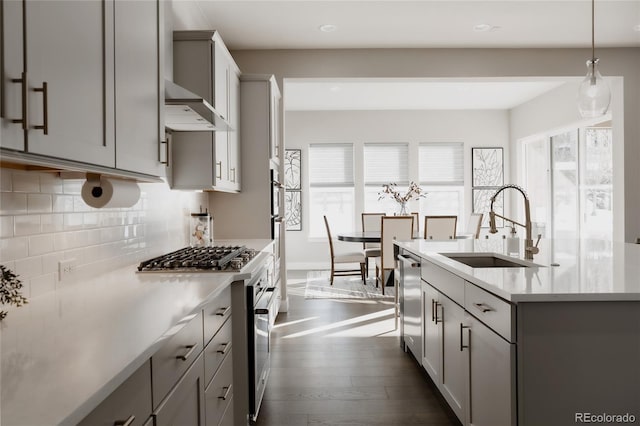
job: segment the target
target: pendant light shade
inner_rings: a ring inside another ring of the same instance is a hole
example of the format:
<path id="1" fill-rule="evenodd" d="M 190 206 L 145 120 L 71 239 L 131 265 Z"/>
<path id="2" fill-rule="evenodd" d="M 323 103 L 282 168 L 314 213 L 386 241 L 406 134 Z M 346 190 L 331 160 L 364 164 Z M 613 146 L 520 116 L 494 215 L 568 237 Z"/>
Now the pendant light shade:
<path id="1" fill-rule="evenodd" d="M 610 105 L 611 95 L 610 89 L 598 70 L 598 57 L 587 61 L 588 72 L 585 78 L 580 85 L 578 93 L 578 107 L 580 114 L 583 118 L 591 118 L 605 115 Z"/>
<path id="2" fill-rule="evenodd" d="M 611 95 L 610 89 L 598 70 L 598 58 L 595 57 L 595 0 L 592 0 L 592 58 L 587 61 L 588 72 L 585 78 L 580 85 L 578 93 L 578 107 L 580 115 L 584 118 L 591 118 L 600 116 L 606 114 L 610 105 Z"/>

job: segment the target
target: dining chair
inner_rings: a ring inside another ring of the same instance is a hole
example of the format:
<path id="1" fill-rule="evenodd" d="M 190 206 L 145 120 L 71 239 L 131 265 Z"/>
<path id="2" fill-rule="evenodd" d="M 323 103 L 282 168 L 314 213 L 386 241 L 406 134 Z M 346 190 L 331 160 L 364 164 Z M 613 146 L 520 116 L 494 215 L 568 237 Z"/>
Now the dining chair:
<path id="1" fill-rule="evenodd" d="M 375 231 L 380 232 L 381 228 L 381 219 L 386 213 L 365 213 L 361 213 L 362 227 L 363 232 Z M 380 243 L 363 243 L 363 252 L 365 259 L 365 276 L 368 276 L 369 262 L 369 258 L 373 258 L 380 257 Z"/>
<path id="2" fill-rule="evenodd" d="M 411 214 L 414 218 L 413 226 L 413 230 L 414 236 L 420 235 L 419 234 L 419 212 L 411 212 Z"/>
<path id="3" fill-rule="evenodd" d="M 457 216 L 425 216 L 424 233 L 424 239 L 444 240 L 456 238 L 456 234 Z"/>
<path id="4" fill-rule="evenodd" d="M 330 285 L 333 285 L 334 277 L 337 276 L 347 276 L 360 275 L 365 284 L 365 259 L 363 253 L 355 252 L 336 254 L 334 250 L 333 242 L 329 224 L 326 214 L 324 220 L 326 228 L 329 245 L 331 260 Z M 356 262 L 360 265 L 360 269 L 344 269 L 336 270 L 336 266 L 340 264 L 355 264 Z"/>
<path id="5" fill-rule="evenodd" d="M 467 234 L 472 234 L 474 239 L 478 239 L 480 234 L 482 220 L 483 218 L 483 213 L 471 213 L 467 224 L 466 231 Z"/>
<path id="6" fill-rule="evenodd" d="M 414 217 L 412 216 L 385 216 L 381 218 L 381 254 L 380 258 L 376 258 L 376 287 L 379 280 L 382 288 L 382 293 L 384 296 L 386 279 L 389 273 L 395 269 L 396 265 L 396 259 L 394 245 L 394 240 L 405 241 L 411 240 L 413 235 L 413 226 Z"/>

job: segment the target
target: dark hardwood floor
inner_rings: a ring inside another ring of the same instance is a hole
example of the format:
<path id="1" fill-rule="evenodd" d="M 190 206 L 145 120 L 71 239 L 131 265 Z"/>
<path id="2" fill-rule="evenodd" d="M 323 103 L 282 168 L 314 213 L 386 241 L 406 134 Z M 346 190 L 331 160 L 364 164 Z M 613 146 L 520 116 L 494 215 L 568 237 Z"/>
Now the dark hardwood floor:
<path id="1" fill-rule="evenodd" d="M 304 271 L 293 271 L 289 273 L 289 313 L 279 315 L 272 336 L 271 372 L 256 426 L 321 426 L 325 425 L 352 426 L 460 425 L 432 383 L 414 359 L 400 348 L 398 331 L 395 326 L 392 302 L 369 300 L 304 299 Z"/>

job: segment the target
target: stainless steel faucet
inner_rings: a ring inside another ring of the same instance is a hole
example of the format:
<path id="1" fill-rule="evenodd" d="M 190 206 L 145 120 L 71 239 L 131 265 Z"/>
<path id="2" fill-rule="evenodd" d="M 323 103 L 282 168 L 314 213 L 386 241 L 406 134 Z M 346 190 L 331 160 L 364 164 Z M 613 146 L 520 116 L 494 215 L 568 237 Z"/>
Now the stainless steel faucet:
<path id="1" fill-rule="evenodd" d="M 495 219 L 496 216 L 501 218 L 514 224 L 522 227 L 526 229 L 525 250 L 525 259 L 532 260 L 535 253 L 536 255 L 539 251 L 538 245 L 542 234 L 538 234 L 536 244 L 533 244 L 532 235 L 532 225 L 530 217 L 530 202 L 524 190 L 520 187 L 514 184 L 508 184 L 499 188 L 491 198 L 490 210 L 489 214 L 490 218 L 490 233 L 494 234 L 498 232 L 496 228 Z M 525 216 L 525 224 L 520 223 L 494 212 L 493 207 L 496 198 L 499 194 L 499 193 L 508 188 L 511 188 L 516 190 L 522 194 L 524 198 Z"/>

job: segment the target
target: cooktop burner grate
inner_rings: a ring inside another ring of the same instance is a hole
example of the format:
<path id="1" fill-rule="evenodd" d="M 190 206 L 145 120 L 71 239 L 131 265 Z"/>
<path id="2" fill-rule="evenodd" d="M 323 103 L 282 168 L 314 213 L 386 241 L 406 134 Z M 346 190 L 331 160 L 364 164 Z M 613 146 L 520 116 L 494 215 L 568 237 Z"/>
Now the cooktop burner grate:
<path id="1" fill-rule="evenodd" d="M 249 249 L 244 246 L 215 246 L 211 247 L 188 247 L 148 260 L 141 262 L 137 270 L 141 272 L 158 271 L 190 271 L 195 270 L 218 271 L 232 271 L 241 269 L 247 263 L 257 254 L 255 250 Z"/>

